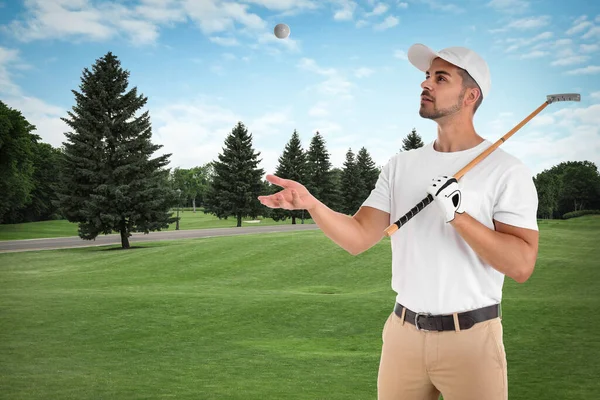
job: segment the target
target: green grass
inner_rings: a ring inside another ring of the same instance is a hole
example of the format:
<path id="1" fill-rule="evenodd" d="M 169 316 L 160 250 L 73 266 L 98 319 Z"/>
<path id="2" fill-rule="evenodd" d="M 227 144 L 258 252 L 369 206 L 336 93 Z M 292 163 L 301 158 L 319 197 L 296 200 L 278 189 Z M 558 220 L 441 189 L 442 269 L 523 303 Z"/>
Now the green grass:
<path id="1" fill-rule="evenodd" d="M 347 254 L 318 231 L 275 234 L 198 239 L 152 243 L 123 252 L 117 246 L 0 254 L 0 399 L 332 399 L 375 399 L 377 371 L 381 347 L 381 330 L 395 300 L 390 287 L 390 250 L 388 238 L 357 258 Z M 509 399 L 588 399 L 598 397 L 600 339 L 599 238 L 600 217 L 588 216 L 571 220 L 542 222 L 540 252 L 534 275 L 523 285 L 506 278 L 503 303 L 505 340 L 509 369 Z"/>
<path id="2" fill-rule="evenodd" d="M 70 222 L 66 220 L 56 220 L 17 224 L 0 224 L 0 240 L 13 240 L 78 236 L 78 224 Z M 197 208 L 195 213 L 190 209 L 180 210 L 180 230 L 196 229 L 219 228 L 235 227 L 238 224 L 236 218 L 220 219 L 210 214 L 205 214 L 201 209 Z M 260 223 L 252 223 L 242 222 L 243 226 L 277 225 L 282 224 L 291 224 L 291 218 L 284 221 L 275 221 L 269 218 L 259 217 Z M 305 213 L 305 223 L 314 223 L 307 212 Z M 175 230 L 176 225 L 172 223 L 166 231 Z M 254 220 L 251 218 L 244 218 L 243 221 L 249 221 Z M 301 219 L 296 219 L 297 224 L 301 223 Z M 176 211 L 172 214 L 176 217 Z"/>

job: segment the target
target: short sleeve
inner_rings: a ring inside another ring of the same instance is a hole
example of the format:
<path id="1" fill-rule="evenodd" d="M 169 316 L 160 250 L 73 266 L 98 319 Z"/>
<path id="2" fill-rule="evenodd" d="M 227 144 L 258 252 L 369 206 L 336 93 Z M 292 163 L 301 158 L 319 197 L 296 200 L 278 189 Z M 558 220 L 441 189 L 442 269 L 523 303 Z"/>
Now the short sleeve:
<path id="1" fill-rule="evenodd" d="M 363 203 L 362 206 L 372 207 L 383 211 L 389 213 L 391 212 L 390 171 L 390 161 L 382 168 L 375 186 L 368 197 Z"/>
<path id="2" fill-rule="evenodd" d="M 511 168 L 501 179 L 493 212 L 493 218 L 498 221 L 507 224 L 527 229 L 538 230 L 537 220 L 538 198 L 537 191 L 530 171 L 523 163 Z"/>

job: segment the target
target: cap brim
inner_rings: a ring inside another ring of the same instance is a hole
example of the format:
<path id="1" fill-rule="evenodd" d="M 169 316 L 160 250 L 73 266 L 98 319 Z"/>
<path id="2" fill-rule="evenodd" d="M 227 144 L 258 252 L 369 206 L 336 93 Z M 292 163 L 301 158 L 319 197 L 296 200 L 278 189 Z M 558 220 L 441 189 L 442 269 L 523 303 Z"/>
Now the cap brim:
<path id="1" fill-rule="evenodd" d="M 418 69 L 424 72 L 428 70 L 432 62 L 436 57 L 440 57 L 439 54 L 428 47 L 422 44 L 414 44 L 408 49 L 407 56 L 408 60 Z"/>

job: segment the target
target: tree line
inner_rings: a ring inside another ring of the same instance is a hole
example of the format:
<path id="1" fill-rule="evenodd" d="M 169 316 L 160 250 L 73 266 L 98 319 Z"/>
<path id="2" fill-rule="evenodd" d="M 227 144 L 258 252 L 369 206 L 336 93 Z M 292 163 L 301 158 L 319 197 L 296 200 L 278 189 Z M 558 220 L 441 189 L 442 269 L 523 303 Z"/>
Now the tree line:
<path id="1" fill-rule="evenodd" d="M 165 229 L 176 221 L 172 208 L 182 205 L 201 206 L 204 212 L 222 218 L 235 218 L 239 227 L 243 218 L 269 217 L 279 221 L 290 219 L 292 224 L 309 216 L 301 210 L 270 209 L 261 205 L 256 197 L 282 190 L 263 179 L 265 171 L 260 167 L 260 152 L 254 149 L 252 135 L 240 120 L 224 140 L 223 150 L 215 160 L 192 168 L 167 168 L 171 154 L 153 156 L 163 146 L 153 144 L 149 111 L 136 115 L 149 99 L 136 91 L 138 87 L 128 88 L 129 71 L 124 69 L 116 56 L 109 52 L 82 73 L 80 91 L 72 90 L 76 103 L 62 120 L 73 130 L 65 133 L 66 140 L 60 149 L 42 142 L 35 129 L 19 111 L 0 101 L 0 222 L 4 224 L 59 219 L 77 223 L 80 238 L 91 240 L 101 234 L 120 232 L 122 248 L 128 248 L 131 232 L 147 232 Z M 336 210 L 348 214 L 355 213 L 374 187 L 380 172 L 366 148 L 362 146 L 356 153 L 349 147 L 342 168 L 333 167 L 324 137 L 318 131 L 312 136 L 308 149 L 302 148 L 299 134 L 295 129 L 280 155 L 274 174 L 300 182 L 321 201 Z M 580 213 L 600 209 L 600 176 L 595 164 L 585 161 L 562 163 L 537 175 L 534 179 L 539 195 L 538 218 L 560 218 L 573 212 Z M 403 140 L 401 152 L 422 147 L 423 142 L 414 128 Z"/>

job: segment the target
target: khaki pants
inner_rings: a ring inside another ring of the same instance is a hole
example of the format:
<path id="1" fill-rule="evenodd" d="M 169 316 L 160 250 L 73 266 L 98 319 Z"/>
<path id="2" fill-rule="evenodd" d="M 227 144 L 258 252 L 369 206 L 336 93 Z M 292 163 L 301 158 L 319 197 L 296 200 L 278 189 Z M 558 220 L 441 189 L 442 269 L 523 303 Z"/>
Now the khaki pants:
<path id="1" fill-rule="evenodd" d="M 403 321 L 393 311 L 384 325 L 382 336 L 383 342 L 378 379 L 378 400 L 437 400 L 441 392 L 445 400 L 504 400 L 508 399 L 506 356 L 503 341 L 503 332 L 501 319 L 497 318 L 478 323 L 469 329 L 457 331 L 430 332 L 417 330 L 415 326 L 407 321 Z"/>

